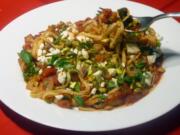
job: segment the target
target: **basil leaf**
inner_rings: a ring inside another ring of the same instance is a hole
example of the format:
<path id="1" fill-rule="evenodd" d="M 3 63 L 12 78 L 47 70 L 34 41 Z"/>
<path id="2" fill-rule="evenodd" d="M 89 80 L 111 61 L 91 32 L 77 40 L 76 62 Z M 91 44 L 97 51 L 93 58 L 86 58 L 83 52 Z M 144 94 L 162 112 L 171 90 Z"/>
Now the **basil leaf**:
<path id="1" fill-rule="evenodd" d="M 22 50 L 19 55 L 22 60 L 27 64 L 30 64 L 32 61 L 32 57 L 30 53 L 25 50 Z"/>
<path id="2" fill-rule="evenodd" d="M 83 106 L 84 105 L 84 101 L 82 97 L 80 96 L 75 96 L 74 99 L 77 105 L 79 106 Z"/>

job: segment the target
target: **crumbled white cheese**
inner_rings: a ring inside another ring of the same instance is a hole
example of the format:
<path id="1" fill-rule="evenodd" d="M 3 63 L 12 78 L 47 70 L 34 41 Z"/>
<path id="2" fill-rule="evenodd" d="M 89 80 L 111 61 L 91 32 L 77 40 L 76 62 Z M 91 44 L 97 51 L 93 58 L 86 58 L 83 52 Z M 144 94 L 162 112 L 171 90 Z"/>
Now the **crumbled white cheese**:
<path id="1" fill-rule="evenodd" d="M 73 52 L 73 48 L 71 48 L 70 51 Z"/>
<path id="2" fill-rule="evenodd" d="M 77 55 L 78 53 L 78 56 L 82 55 L 82 51 L 78 51 Z"/>
<path id="3" fill-rule="evenodd" d="M 62 71 L 58 73 L 58 80 L 60 84 L 64 84 L 66 80 L 66 72 Z"/>
<path id="4" fill-rule="evenodd" d="M 62 72 L 63 70 L 63 68 L 59 68 L 58 67 L 57 72 Z"/>
<path id="5" fill-rule="evenodd" d="M 115 84 L 116 86 L 117 84 L 117 79 L 116 78 L 112 78 L 112 80 Z"/>
<path id="6" fill-rule="evenodd" d="M 121 64 L 123 68 L 124 67 L 126 66 L 125 63 L 122 62 Z"/>
<path id="7" fill-rule="evenodd" d="M 74 34 L 71 32 L 67 31 L 63 31 L 60 35 L 63 37 L 61 38 L 67 38 L 67 39 L 72 41 L 73 40 L 75 39 Z"/>
<path id="8" fill-rule="evenodd" d="M 51 66 L 47 66 L 47 68 L 51 68 Z"/>
<path id="9" fill-rule="evenodd" d="M 61 95 L 57 95 L 54 97 L 58 100 L 60 100 L 65 96 Z"/>
<path id="10" fill-rule="evenodd" d="M 105 82 L 101 82 L 100 86 L 103 87 L 105 87 Z"/>
<path id="11" fill-rule="evenodd" d="M 129 44 L 126 44 L 127 49 L 127 53 L 132 54 L 137 54 L 139 51 L 140 53 L 140 51 L 139 47 L 135 44 L 127 43 Z"/>
<path id="12" fill-rule="evenodd" d="M 105 62 L 101 62 L 97 65 L 104 67 L 106 66 L 107 62 L 108 61 L 103 61 Z"/>
<path id="13" fill-rule="evenodd" d="M 150 64 L 150 65 L 154 63 L 155 63 L 157 57 L 154 53 L 154 55 L 149 55 L 147 56 L 148 64 Z"/>
<path id="14" fill-rule="evenodd" d="M 76 82 L 71 82 L 70 84 L 70 88 L 73 88 L 71 89 L 75 88 Z"/>
<path id="15" fill-rule="evenodd" d="M 53 42 L 54 39 L 52 37 L 49 37 L 46 39 L 50 41 L 48 42 Z"/>
<path id="16" fill-rule="evenodd" d="M 46 50 L 42 50 L 42 53 L 45 54 L 46 54 L 47 51 Z"/>
<path id="17" fill-rule="evenodd" d="M 39 75 L 42 74 L 43 70 L 41 68 L 38 73 Z"/>
<path id="18" fill-rule="evenodd" d="M 90 38 L 83 35 L 80 35 L 76 36 L 76 39 L 81 42 L 93 41 L 92 40 L 91 38 L 90 40 Z"/>
<path id="19" fill-rule="evenodd" d="M 60 50 L 58 49 L 56 49 L 52 52 L 51 52 L 53 55 L 61 53 L 60 52 Z"/>
<path id="20" fill-rule="evenodd" d="M 72 23 L 68 25 L 70 26 L 65 30 L 67 30 L 73 33 L 73 34 L 77 34 L 78 32 L 78 30 L 76 24 Z"/>
<path id="21" fill-rule="evenodd" d="M 55 28 L 55 31 L 58 31 L 59 29 L 60 28 Z"/>
<path id="22" fill-rule="evenodd" d="M 115 76 L 116 74 L 116 69 L 114 68 L 109 68 L 108 71 L 111 76 Z"/>
<path id="23" fill-rule="evenodd" d="M 59 35 L 63 36 L 61 37 L 64 38 L 68 37 L 69 33 L 68 31 L 64 31 Z"/>
<path id="24" fill-rule="evenodd" d="M 78 54 L 78 49 L 76 47 L 75 49 L 71 48 L 70 51 L 76 54 Z"/>
<path id="25" fill-rule="evenodd" d="M 145 31 L 145 34 L 148 35 L 150 34 L 149 31 Z"/>
<path id="26" fill-rule="evenodd" d="M 47 53 L 46 56 L 52 56 L 52 53 Z"/>
<path id="27" fill-rule="evenodd" d="M 44 47 L 44 43 L 42 43 L 39 45 L 39 49 L 41 49 L 41 51 Z"/>
<path id="28" fill-rule="evenodd" d="M 48 60 L 45 56 L 41 56 L 37 58 L 38 61 L 43 63 L 47 63 Z"/>
<path id="29" fill-rule="evenodd" d="M 84 49 L 82 49 L 81 53 L 82 51 L 82 56 L 86 59 L 90 58 L 89 57 L 89 56 L 88 52 Z"/>
<path id="30" fill-rule="evenodd" d="M 81 63 L 79 61 L 76 66 L 76 69 L 80 70 L 81 68 Z"/>
<path id="31" fill-rule="evenodd" d="M 101 75 L 102 75 L 102 71 L 101 70 L 97 70 L 99 71 L 96 71 L 93 75 L 97 77 Z"/>
<path id="32" fill-rule="evenodd" d="M 43 50 L 42 49 L 38 49 L 37 52 L 37 56 L 41 56 L 43 54 Z"/>
<path id="33" fill-rule="evenodd" d="M 49 52 L 53 52 L 55 49 L 51 47 L 50 49 L 49 47 Z"/>
<path id="34" fill-rule="evenodd" d="M 152 82 L 153 76 L 151 72 L 147 72 L 143 73 L 143 74 L 145 78 L 145 80 L 144 80 L 147 85 L 150 86 Z"/>
<path id="35" fill-rule="evenodd" d="M 64 89 L 67 90 L 71 90 L 73 89 L 67 88 Z"/>
<path id="36" fill-rule="evenodd" d="M 69 31 L 69 35 L 68 35 L 67 39 L 71 41 L 75 39 L 74 34 L 70 32 Z"/>
<path id="37" fill-rule="evenodd" d="M 128 56 L 131 58 L 129 59 L 133 59 L 137 56 L 133 55 Z"/>
<path id="38" fill-rule="evenodd" d="M 77 34 L 78 32 L 77 28 L 72 28 L 72 30 L 71 30 L 73 34 Z"/>
<path id="39" fill-rule="evenodd" d="M 49 51 L 50 53 L 47 54 L 48 56 L 55 55 L 60 53 L 60 50 L 55 48 L 50 48 Z"/>
<path id="40" fill-rule="evenodd" d="M 72 51 L 76 54 L 78 53 L 78 52 L 77 48 L 76 48 Z"/>
<path id="41" fill-rule="evenodd" d="M 95 88 L 94 87 L 91 91 L 92 96 L 93 95 L 96 94 L 97 89 Z"/>

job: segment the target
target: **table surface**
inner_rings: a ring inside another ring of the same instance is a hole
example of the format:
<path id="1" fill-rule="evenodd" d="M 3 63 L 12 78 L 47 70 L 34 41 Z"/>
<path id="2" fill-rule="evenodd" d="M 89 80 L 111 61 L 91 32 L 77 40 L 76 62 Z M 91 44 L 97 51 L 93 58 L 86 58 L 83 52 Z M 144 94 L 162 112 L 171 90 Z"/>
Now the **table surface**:
<path id="1" fill-rule="evenodd" d="M 180 107 L 178 107 L 174 109 L 174 110 L 162 117 L 157 120 L 151 122 L 142 126 L 140 126 L 135 129 L 131 129 L 130 133 L 134 133 L 135 134 L 139 132 L 139 131 L 143 133 L 148 134 L 163 134 L 176 135 L 180 135 L 180 118 L 178 115 L 180 112 Z M 57 0 L 14 0 L 16 1 L 8 0 L 0 0 L 0 19 L 1 17 L 0 24 L 0 30 L 10 22 L 18 16 L 30 10 L 35 8 L 49 3 L 59 1 Z M 12 117 L 12 112 L 8 113 L 8 109 L 3 105 L 0 105 L 0 134 L 3 135 L 17 134 L 18 135 L 24 135 L 37 134 L 36 129 L 34 129 L 26 128 L 22 123 L 27 121 L 20 120 L 20 124 L 17 119 Z M 160 10 L 165 12 L 176 11 L 180 11 L 180 0 L 153 0 L 155 1 L 149 0 L 132 0 L 134 1 L 142 3 L 156 8 Z M 52 130 L 46 128 L 46 133 L 44 132 L 37 132 L 40 134 L 47 134 L 49 133 L 47 132 Z M 116 135 L 120 133 L 125 134 L 123 130 L 118 133 L 116 131 Z M 167 122 L 169 124 L 164 124 Z M 177 20 L 180 22 L 180 19 Z M 145 131 L 143 132 L 143 130 L 147 130 Z M 53 133 L 57 133 L 59 132 L 55 132 Z M 61 133 L 61 135 L 63 134 L 65 133 Z M 13 115 L 16 116 L 16 114 Z"/>

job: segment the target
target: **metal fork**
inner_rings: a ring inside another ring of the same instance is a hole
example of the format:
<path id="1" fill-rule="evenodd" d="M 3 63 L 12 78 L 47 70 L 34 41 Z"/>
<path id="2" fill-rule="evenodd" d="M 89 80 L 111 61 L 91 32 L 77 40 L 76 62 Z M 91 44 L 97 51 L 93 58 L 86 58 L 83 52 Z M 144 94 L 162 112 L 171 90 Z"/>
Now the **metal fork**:
<path id="1" fill-rule="evenodd" d="M 135 31 L 134 30 L 126 29 L 124 30 L 127 32 L 141 32 L 147 30 L 153 22 L 154 22 L 161 19 L 171 17 L 180 17 L 180 12 L 171 12 L 173 13 L 168 13 L 162 14 L 152 17 L 133 17 L 133 19 L 137 19 L 140 23 L 141 24 L 139 29 Z"/>

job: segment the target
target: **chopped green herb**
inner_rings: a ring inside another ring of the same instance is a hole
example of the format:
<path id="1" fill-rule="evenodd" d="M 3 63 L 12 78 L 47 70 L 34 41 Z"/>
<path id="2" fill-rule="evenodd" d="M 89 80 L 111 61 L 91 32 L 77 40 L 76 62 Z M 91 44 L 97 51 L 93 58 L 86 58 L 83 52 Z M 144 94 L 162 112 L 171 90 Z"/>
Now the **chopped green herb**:
<path id="1" fill-rule="evenodd" d="M 57 55 L 52 55 L 51 59 L 49 60 L 48 65 L 54 65 L 59 68 L 63 68 L 67 69 L 72 68 L 75 66 L 71 64 L 70 65 L 69 59 L 65 58 L 61 58 Z"/>
<path id="2" fill-rule="evenodd" d="M 59 57 L 58 55 L 52 55 L 52 56 L 49 62 L 48 61 L 48 65 L 53 65 L 54 63 Z"/>
<path id="3" fill-rule="evenodd" d="M 136 86 L 137 88 L 141 88 L 142 86 L 143 85 L 139 82 L 136 82 Z"/>
<path id="4" fill-rule="evenodd" d="M 145 67 L 145 63 L 144 62 L 140 62 L 135 65 L 137 67 L 135 68 L 141 69 Z"/>
<path id="5" fill-rule="evenodd" d="M 105 88 L 99 87 L 101 88 L 97 89 L 101 92 L 99 93 L 104 93 L 108 90 Z"/>
<path id="6" fill-rule="evenodd" d="M 70 63 L 68 59 L 66 58 L 58 58 L 54 63 L 55 66 L 61 68 L 70 69 L 68 68 L 72 68 L 75 67 L 71 64 Z"/>
<path id="7" fill-rule="evenodd" d="M 110 80 L 107 84 L 107 88 L 110 90 L 116 87 L 117 86 L 115 82 L 111 80 L 111 82 Z"/>
<path id="8" fill-rule="evenodd" d="M 58 36 L 55 40 L 54 38 L 53 44 L 58 45 L 59 44 L 61 40 L 61 36 Z"/>
<path id="9" fill-rule="evenodd" d="M 141 34 L 138 32 L 133 32 L 131 33 L 127 33 L 131 36 L 139 36 Z"/>
<path id="10" fill-rule="evenodd" d="M 33 64 L 35 63 L 30 63 L 32 64 L 29 64 L 25 72 L 23 73 L 24 79 L 25 80 L 27 81 L 29 78 L 30 77 L 34 75 L 38 74 L 39 69 Z"/>
<path id="11" fill-rule="evenodd" d="M 68 58 L 74 58 L 78 55 L 76 53 L 72 52 L 68 52 L 67 55 Z"/>
<path id="12" fill-rule="evenodd" d="M 30 64 L 32 61 L 32 57 L 30 53 L 25 50 L 22 50 L 19 55 L 22 60 L 27 64 Z"/>
<path id="13" fill-rule="evenodd" d="M 104 100 L 108 97 L 107 96 L 103 94 L 99 94 L 98 97 L 99 99 Z"/>
<path id="14" fill-rule="evenodd" d="M 128 76 L 125 76 L 124 78 L 124 82 L 128 83 L 129 85 L 133 82 L 133 78 Z"/>
<path id="15" fill-rule="evenodd" d="M 118 85 L 122 85 L 124 83 L 124 79 L 122 75 L 120 75 L 117 77 L 117 81 Z"/>
<path id="16" fill-rule="evenodd" d="M 61 52 L 63 54 L 64 54 L 70 50 L 70 48 L 68 47 L 66 47 L 62 49 Z"/>
<path id="17" fill-rule="evenodd" d="M 89 49 L 92 47 L 92 43 L 89 41 L 85 42 L 81 42 L 79 43 L 80 47 L 80 48 Z"/>
<path id="18" fill-rule="evenodd" d="M 84 104 L 84 99 L 80 96 L 74 96 L 74 99 L 77 105 L 79 106 L 83 106 Z"/>
<path id="19" fill-rule="evenodd" d="M 135 76 L 134 79 L 137 81 L 141 81 L 143 78 L 143 72 L 139 71 L 138 71 Z"/>
<path id="20" fill-rule="evenodd" d="M 65 45 L 69 47 L 72 46 L 72 41 L 68 40 L 65 40 Z"/>

